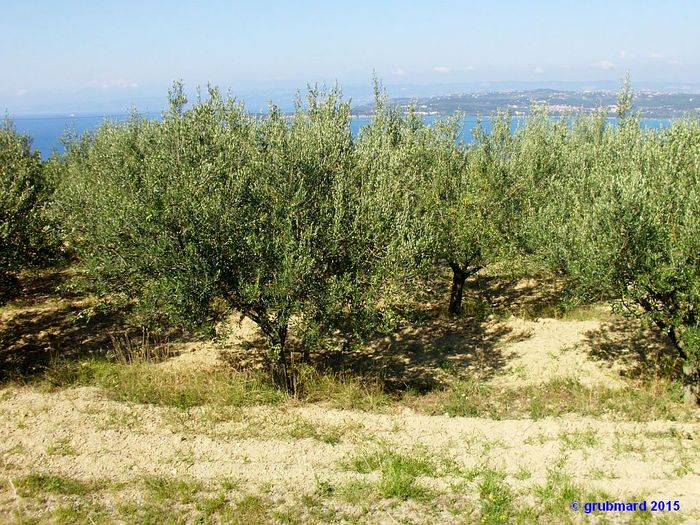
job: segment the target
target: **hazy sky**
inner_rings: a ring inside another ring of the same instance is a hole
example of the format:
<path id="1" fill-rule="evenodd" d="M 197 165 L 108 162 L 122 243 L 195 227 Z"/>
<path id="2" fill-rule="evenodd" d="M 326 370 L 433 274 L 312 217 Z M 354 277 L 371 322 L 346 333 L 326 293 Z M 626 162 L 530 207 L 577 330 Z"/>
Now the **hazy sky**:
<path id="1" fill-rule="evenodd" d="M 388 84 L 445 84 L 484 81 L 582 81 L 619 80 L 629 68 L 633 81 L 700 82 L 700 1 L 589 0 L 585 1 L 356 1 L 210 1 L 148 0 L 92 1 L 4 0 L 0 22 L 0 109 L 15 113 L 37 109 L 59 110 L 69 101 L 99 104 L 107 100 L 125 101 L 161 97 L 173 79 L 182 78 L 189 86 L 211 82 L 245 92 L 303 87 L 306 82 L 338 81 L 343 85 L 369 85 L 373 70 Z"/>

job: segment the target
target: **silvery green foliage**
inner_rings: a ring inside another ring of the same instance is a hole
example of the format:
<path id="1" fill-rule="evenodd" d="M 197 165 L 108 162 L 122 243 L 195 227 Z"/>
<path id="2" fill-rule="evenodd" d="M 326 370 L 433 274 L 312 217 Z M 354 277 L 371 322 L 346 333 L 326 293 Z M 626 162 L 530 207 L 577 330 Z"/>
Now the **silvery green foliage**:
<path id="1" fill-rule="evenodd" d="M 334 90 L 324 96 L 310 89 L 306 110 L 299 102 L 295 116 L 286 117 L 273 107 L 265 118 L 250 117 L 241 105 L 211 89 L 207 98 L 187 109 L 181 84 L 171 91 L 171 108 L 160 123 L 133 116 L 125 125 L 110 123 L 70 144 L 62 169 L 58 211 L 63 215 L 66 238 L 76 250 L 100 290 L 130 299 L 143 319 L 166 325 L 175 323 L 208 324 L 234 307 L 256 321 L 268 338 L 272 359 L 285 364 L 285 344 L 290 319 L 297 319 L 305 345 L 334 329 L 361 331 L 391 321 L 391 304 L 406 285 L 438 264 L 451 266 L 454 273 L 452 307 L 467 275 L 492 262 L 511 261 L 518 252 L 537 258 L 570 279 L 579 300 L 619 297 L 630 315 L 642 315 L 667 332 L 691 367 L 697 367 L 700 344 L 698 323 L 700 258 L 700 126 L 697 119 L 676 123 L 668 131 L 643 131 L 630 109 L 631 93 L 628 88 L 620 97 L 621 122 L 617 128 L 606 123 L 603 115 L 554 120 L 540 108 L 513 134 L 507 116 L 497 117 L 490 135 L 478 126 L 475 143 L 467 149 L 457 143 L 457 118 L 428 127 L 414 111 L 405 116 L 390 107 L 377 84 L 377 114 L 355 141 L 349 131 L 350 108 Z"/>
<path id="2" fill-rule="evenodd" d="M 73 229 L 67 234 L 101 291 L 120 294 L 136 303 L 136 312 L 145 323 L 207 325 L 233 308 L 254 319 L 268 338 L 272 360 L 285 365 L 285 347 L 290 318 L 299 318 L 310 331 L 325 330 L 346 320 L 359 304 L 360 289 L 372 280 L 368 275 L 375 263 L 365 247 L 366 234 L 357 218 L 353 202 L 361 192 L 353 168 L 354 146 L 349 127 L 350 109 L 335 90 L 323 95 L 310 89 L 306 109 L 299 104 L 295 115 L 289 119 L 272 106 L 268 115 L 259 119 L 247 114 L 242 106 L 211 88 L 208 97 L 187 109 L 182 86 L 176 83 L 170 95 L 171 109 L 160 122 L 145 120 L 135 115 L 125 124 L 109 123 L 69 146 L 60 195 L 65 221 Z"/>
<path id="3" fill-rule="evenodd" d="M 357 141 L 357 151 L 356 174 L 362 181 L 363 192 L 358 197 L 358 218 L 362 223 L 361 228 L 368 232 L 370 246 L 381 254 L 384 270 L 390 275 L 409 274 L 426 260 L 426 254 L 432 248 L 431 225 L 426 219 L 430 204 L 424 198 L 423 189 L 430 177 L 433 167 L 432 153 L 430 149 L 431 131 L 416 114 L 403 116 L 398 109 L 389 107 L 384 94 L 377 92 L 376 103 L 376 114 L 369 125 L 363 128 Z"/>
<path id="4" fill-rule="evenodd" d="M 369 126 L 363 129 L 357 142 L 357 168 L 369 191 L 361 197 L 360 206 L 367 231 L 372 232 L 372 245 L 384 253 L 385 273 L 391 275 L 394 282 L 409 281 L 412 275 L 421 272 L 434 272 L 436 264 L 454 269 L 459 295 L 450 305 L 458 311 L 464 280 L 493 258 L 503 234 L 499 228 L 505 215 L 500 211 L 510 203 L 502 174 L 491 160 L 491 145 L 498 141 L 485 141 L 468 152 L 457 140 L 459 133 L 459 116 L 442 120 L 428 127 L 413 109 L 406 116 L 388 105 L 385 95 L 376 84 L 376 115 Z M 510 138 L 506 121 L 504 137 Z"/>
<path id="5" fill-rule="evenodd" d="M 18 133 L 10 119 L 6 119 L 0 128 L 0 301 L 12 295 L 17 283 L 10 273 L 30 264 L 38 263 L 47 254 L 46 231 L 46 223 L 43 213 L 43 208 L 49 192 L 44 176 L 42 163 L 38 152 L 30 153 L 30 138 Z"/>
<path id="6" fill-rule="evenodd" d="M 602 116 L 575 118 L 568 128 L 549 121 L 540 121 L 536 133 L 527 130 L 515 139 L 518 144 L 511 160 L 514 171 L 538 173 L 529 181 L 535 211 L 524 231 L 527 247 L 539 254 L 556 269 L 571 277 L 581 300 L 615 297 L 621 300 L 626 314 L 643 316 L 665 331 L 692 369 L 696 371 L 700 349 L 698 341 L 700 299 L 700 121 L 688 120 L 674 123 L 669 130 L 649 131 L 642 130 L 636 116 L 625 114 L 618 127 L 606 125 Z"/>

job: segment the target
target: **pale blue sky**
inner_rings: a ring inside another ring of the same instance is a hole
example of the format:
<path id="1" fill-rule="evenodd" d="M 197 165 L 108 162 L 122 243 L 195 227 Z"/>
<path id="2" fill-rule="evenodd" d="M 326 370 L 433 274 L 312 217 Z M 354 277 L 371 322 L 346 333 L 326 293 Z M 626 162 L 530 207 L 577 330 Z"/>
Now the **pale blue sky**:
<path id="1" fill-rule="evenodd" d="M 273 96 L 276 91 L 303 87 L 306 82 L 339 82 L 345 86 L 369 86 L 373 69 L 387 85 L 459 84 L 486 81 L 527 81 L 545 84 L 551 81 L 618 81 L 629 68 L 635 82 L 700 83 L 700 1 L 655 1 L 609 0 L 567 1 L 350 1 L 179 1 L 147 0 L 95 1 L 4 0 L 0 24 L 0 107 L 12 113 L 61 110 L 72 101 L 99 110 L 109 101 L 122 104 L 162 99 L 172 79 L 181 78 L 190 86 L 212 82 L 242 93 L 257 93 Z"/>

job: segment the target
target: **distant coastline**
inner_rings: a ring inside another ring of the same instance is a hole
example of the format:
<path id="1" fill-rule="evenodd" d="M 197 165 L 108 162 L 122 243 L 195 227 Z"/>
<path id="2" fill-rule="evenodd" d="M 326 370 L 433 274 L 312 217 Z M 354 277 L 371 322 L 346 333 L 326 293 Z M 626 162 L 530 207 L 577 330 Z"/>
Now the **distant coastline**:
<path id="1" fill-rule="evenodd" d="M 55 115 L 44 117 L 34 116 L 13 118 L 17 131 L 31 136 L 33 149 L 39 150 L 44 159 L 49 158 L 54 150 L 61 154 L 64 150 L 62 139 L 67 132 L 73 135 L 80 135 L 87 131 L 95 130 L 106 120 L 125 121 L 130 114 L 118 114 L 61 116 Z M 473 140 L 472 131 L 479 120 L 486 131 L 490 133 L 492 115 L 464 115 L 462 119 L 460 139 L 469 145 Z M 372 114 L 353 114 L 350 124 L 351 131 L 354 135 L 359 133 L 362 127 L 370 123 Z M 652 129 L 668 127 L 674 119 L 670 118 L 656 118 L 642 117 L 641 122 L 642 127 Z M 448 115 L 423 115 L 424 120 L 430 124 Z M 513 130 L 522 123 L 525 116 L 514 116 L 512 123 Z M 141 114 L 146 117 L 159 118 L 161 113 Z M 615 117 L 608 117 L 608 122 L 615 123 Z"/>
<path id="2" fill-rule="evenodd" d="M 602 110 L 611 122 L 615 123 L 616 93 L 608 91 L 566 91 L 547 89 L 517 91 L 501 91 L 412 98 L 391 98 L 388 103 L 404 112 L 410 108 L 429 122 L 461 112 L 463 118 L 461 139 L 468 143 L 472 141 L 472 131 L 479 117 L 488 132 L 491 119 L 498 111 L 505 111 L 514 117 L 514 127 L 537 106 L 545 106 L 553 117 L 582 113 L 589 114 Z M 106 120 L 126 121 L 134 111 L 110 112 L 94 112 L 22 115 L 10 116 L 18 130 L 32 137 L 33 147 L 41 152 L 42 157 L 48 158 L 53 151 L 63 152 L 62 138 L 68 133 L 80 135 L 86 131 L 94 130 Z M 655 129 L 668 126 L 673 120 L 689 116 L 700 115 L 700 94 L 644 91 L 636 94 L 633 106 L 642 119 L 642 127 Z M 352 107 L 351 131 L 356 134 L 374 115 L 374 103 L 366 103 Z M 148 119 L 159 119 L 164 112 L 148 110 L 136 113 Z M 286 111 L 285 115 L 292 116 L 293 112 Z"/>
<path id="3" fill-rule="evenodd" d="M 477 93 L 465 93 L 441 96 L 410 98 L 394 98 L 389 101 L 390 105 L 406 110 L 412 106 L 420 115 L 443 116 L 461 112 L 466 115 L 491 115 L 499 111 L 507 111 L 514 116 L 526 116 L 537 106 L 545 106 L 552 115 L 560 115 L 576 113 L 593 113 L 601 110 L 609 116 L 615 116 L 617 107 L 617 93 L 609 91 L 568 91 L 548 89 L 518 91 L 500 91 Z M 652 91 L 643 91 L 635 94 L 634 107 L 641 117 L 652 118 L 679 118 L 698 115 L 700 111 L 700 94 Z M 354 113 L 360 115 L 371 115 L 372 104 L 366 104 L 354 108 Z"/>

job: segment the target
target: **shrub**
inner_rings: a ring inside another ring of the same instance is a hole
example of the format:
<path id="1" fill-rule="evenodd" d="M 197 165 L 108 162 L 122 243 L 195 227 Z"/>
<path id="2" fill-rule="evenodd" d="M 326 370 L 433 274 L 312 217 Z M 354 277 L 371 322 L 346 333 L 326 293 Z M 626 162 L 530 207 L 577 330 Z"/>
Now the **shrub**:
<path id="1" fill-rule="evenodd" d="M 119 293 L 133 304 L 140 321 L 158 325 L 182 324 L 206 327 L 235 308 L 256 322 L 268 339 L 268 351 L 276 381 L 283 387 L 291 384 L 287 369 L 287 344 L 290 321 L 294 317 L 306 331 L 326 332 L 343 323 L 365 305 L 361 291 L 367 289 L 375 259 L 366 245 L 367 234 L 359 226 L 353 199 L 362 192 L 353 170 L 354 146 L 349 127 L 350 109 L 335 90 L 323 95 L 310 89 L 307 111 L 299 103 L 295 115 L 290 120 L 273 107 L 265 118 L 255 119 L 232 99 L 222 99 L 216 89 L 210 89 L 209 96 L 185 110 L 186 99 L 181 84 L 176 84 L 170 96 L 171 108 L 159 123 L 134 116 L 124 125 L 109 123 L 69 146 L 61 189 L 61 208 L 70 239 L 101 292 Z"/>
<path id="2" fill-rule="evenodd" d="M 582 301 L 605 298 L 619 298 L 624 313 L 646 319 L 666 333 L 685 362 L 686 395 L 690 401 L 697 400 L 700 316 L 700 179 L 700 121 L 688 120 L 674 123 L 670 129 L 661 131 L 644 131 L 640 126 L 638 118 L 627 109 L 631 96 L 628 85 L 621 95 L 621 117 L 618 127 L 605 126 L 600 117 L 576 119 L 561 141 L 551 148 L 550 154 L 556 161 L 554 172 L 543 178 L 543 189 L 533 187 L 529 192 L 536 196 L 537 211 L 529 225 L 530 244 L 552 267 L 573 277 L 577 295 Z M 514 164 L 545 172 L 534 161 L 514 155 Z M 553 128 L 555 124 L 542 124 Z"/>
<path id="3" fill-rule="evenodd" d="M 47 223 L 43 211 L 50 194 L 50 188 L 46 180 L 39 152 L 31 152 L 31 142 L 29 137 L 18 133 L 12 121 L 6 118 L 0 129 L 0 304 L 18 292 L 18 282 L 14 274 L 19 269 L 42 261 L 49 254 Z"/>

